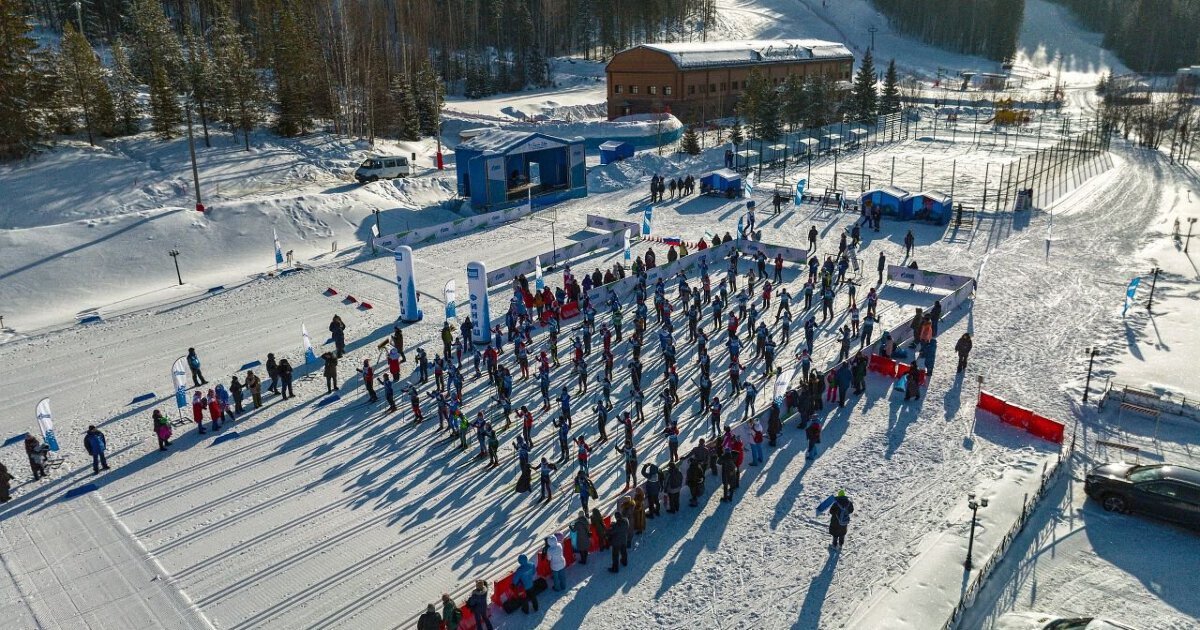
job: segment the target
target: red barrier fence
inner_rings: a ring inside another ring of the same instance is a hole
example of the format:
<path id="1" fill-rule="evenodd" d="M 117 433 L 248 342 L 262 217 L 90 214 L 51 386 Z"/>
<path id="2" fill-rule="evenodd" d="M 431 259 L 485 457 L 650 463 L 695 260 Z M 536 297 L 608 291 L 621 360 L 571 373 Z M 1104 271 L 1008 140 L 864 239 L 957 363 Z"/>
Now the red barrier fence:
<path id="1" fill-rule="evenodd" d="M 881 374 L 890 378 L 895 379 L 905 375 L 911 370 L 911 364 L 893 360 L 878 354 L 874 354 L 869 356 L 868 365 L 868 370 Z M 927 380 L 927 372 L 923 369 L 918 369 L 917 373 L 919 385 L 924 386 Z"/>
<path id="2" fill-rule="evenodd" d="M 1064 424 L 1040 415 L 1026 408 L 1010 403 L 999 397 L 981 390 L 977 404 L 977 408 L 996 416 L 1003 422 L 1020 428 L 1037 437 L 1061 444 L 1064 437 Z"/>

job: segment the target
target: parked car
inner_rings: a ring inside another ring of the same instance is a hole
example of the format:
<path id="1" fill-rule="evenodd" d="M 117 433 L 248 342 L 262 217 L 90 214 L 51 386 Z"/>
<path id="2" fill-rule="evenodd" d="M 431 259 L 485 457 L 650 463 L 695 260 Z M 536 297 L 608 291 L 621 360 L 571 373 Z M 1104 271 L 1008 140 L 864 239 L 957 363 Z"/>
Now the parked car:
<path id="1" fill-rule="evenodd" d="M 408 157 L 402 156 L 374 156 L 366 159 L 358 168 L 354 174 L 355 179 L 360 183 L 372 182 L 381 179 L 391 179 L 399 177 L 406 177 L 412 175 L 412 168 Z"/>
<path id="2" fill-rule="evenodd" d="M 1137 465 L 1126 463 L 1109 463 L 1095 468 L 1085 478 L 1085 491 L 1088 496 L 1100 502 L 1106 511 L 1127 513 L 1132 511 L 1200 529 L 1200 470 L 1170 464 L 1152 465 Z"/>
<path id="3" fill-rule="evenodd" d="M 998 630 L 1135 630 L 1128 626 L 1104 619 L 1089 617 L 1061 617 L 1044 613 L 1028 612 L 1011 612 L 1003 615 L 998 619 L 994 628 Z"/>

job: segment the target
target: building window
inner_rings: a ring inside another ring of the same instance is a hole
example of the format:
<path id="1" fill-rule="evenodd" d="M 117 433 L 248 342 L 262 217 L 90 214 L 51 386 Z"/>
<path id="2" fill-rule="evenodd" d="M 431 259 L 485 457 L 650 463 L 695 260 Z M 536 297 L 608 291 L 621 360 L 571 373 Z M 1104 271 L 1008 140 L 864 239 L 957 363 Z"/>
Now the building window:
<path id="1" fill-rule="evenodd" d="M 657 93 L 657 86 L 651 85 L 652 86 L 648 86 L 648 94 L 652 95 L 656 95 Z"/>
<path id="2" fill-rule="evenodd" d="M 696 86 L 694 85 L 689 85 L 688 88 L 688 95 L 690 96 L 695 94 L 695 90 Z"/>
<path id="3" fill-rule="evenodd" d="M 617 94 L 621 94 L 622 92 L 622 86 L 619 84 L 615 84 L 614 87 L 614 93 Z"/>
<path id="4" fill-rule="evenodd" d="M 739 83 L 737 81 L 733 81 L 732 83 L 731 81 L 731 91 L 737 91 Z"/>
<path id="5" fill-rule="evenodd" d="M 639 86 L 635 85 L 631 85 L 630 88 L 630 94 L 635 94 L 635 95 L 639 93 Z"/>
<path id="6" fill-rule="evenodd" d="M 663 94 L 668 96 L 672 95 L 672 86 L 664 86 L 663 89 Z"/>
<path id="7" fill-rule="evenodd" d="M 722 82 L 720 85 L 720 91 L 722 92 L 726 91 L 726 83 Z"/>
<path id="8" fill-rule="evenodd" d="M 715 83 L 709 85 L 709 92 L 716 92 L 716 85 Z"/>

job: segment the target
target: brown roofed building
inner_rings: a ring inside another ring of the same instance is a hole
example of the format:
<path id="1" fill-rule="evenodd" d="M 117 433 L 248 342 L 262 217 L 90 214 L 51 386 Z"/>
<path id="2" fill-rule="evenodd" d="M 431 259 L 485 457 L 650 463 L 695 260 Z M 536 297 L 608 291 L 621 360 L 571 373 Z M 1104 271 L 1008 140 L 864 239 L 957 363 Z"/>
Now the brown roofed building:
<path id="1" fill-rule="evenodd" d="M 760 40 L 682 43 L 644 44 L 616 53 L 606 66 L 608 119 L 635 114 L 669 112 L 687 122 L 730 116 L 752 70 L 758 69 L 779 85 L 792 73 L 803 77 L 823 75 L 834 81 L 850 81 L 854 56 L 845 45 L 828 41 L 804 39 L 800 40 Z"/>

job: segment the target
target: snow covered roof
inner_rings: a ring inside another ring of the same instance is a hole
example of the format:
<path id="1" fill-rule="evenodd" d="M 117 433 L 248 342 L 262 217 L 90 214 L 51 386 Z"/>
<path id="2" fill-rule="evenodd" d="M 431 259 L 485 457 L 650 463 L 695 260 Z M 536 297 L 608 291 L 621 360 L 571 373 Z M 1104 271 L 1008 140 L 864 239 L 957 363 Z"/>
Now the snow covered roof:
<path id="1" fill-rule="evenodd" d="M 457 145 L 456 150 L 474 151 L 485 154 L 505 153 L 520 145 L 533 139 L 539 138 L 547 142 L 549 146 L 565 146 L 575 142 L 582 142 L 582 138 L 560 138 L 541 133 L 500 129 L 496 129 L 476 136 L 467 141 Z"/>
<path id="2" fill-rule="evenodd" d="M 893 186 L 881 186 L 864 192 L 862 196 L 867 197 L 876 192 L 879 192 L 894 198 L 903 199 L 911 195 L 903 189 Z"/>
<path id="3" fill-rule="evenodd" d="M 816 39 L 784 39 L 780 40 L 741 40 L 710 42 L 686 42 L 651 44 L 644 44 L 639 47 L 667 54 L 678 67 L 687 68 L 802 61 L 821 59 L 853 59 L 853 55 L 844 44 Z"/>
<path id="4" fill-rule="evenodd" d="M 926 191 L 922 191 L 912 196 L 917 197 L 922 197 L 930 199 L 938 203 L 945 204 L 950 202 L 951 200 L 950 196 L 943 192 L 936 190 L 928 190 Z"/>

